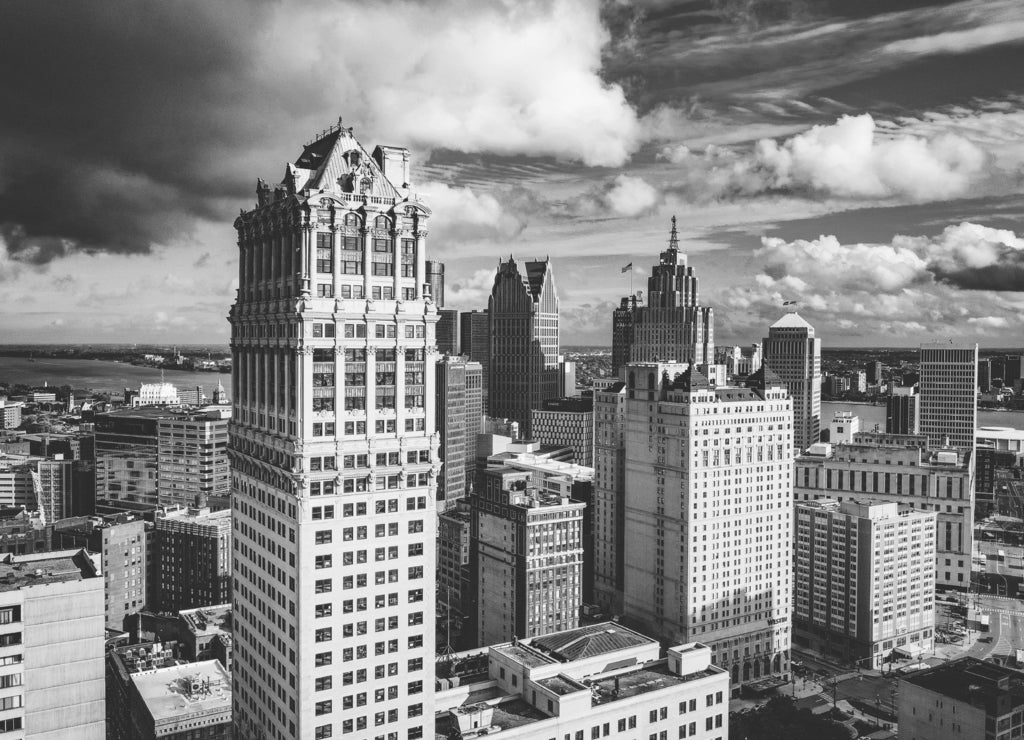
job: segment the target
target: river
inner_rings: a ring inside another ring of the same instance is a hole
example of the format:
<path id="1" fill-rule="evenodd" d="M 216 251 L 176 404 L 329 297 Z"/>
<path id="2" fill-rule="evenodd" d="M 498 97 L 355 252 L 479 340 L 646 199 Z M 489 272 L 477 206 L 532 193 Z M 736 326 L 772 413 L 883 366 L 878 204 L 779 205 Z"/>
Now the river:
<path id="1" fill-rule="evenodd" d="M 120 394 L 126 387 L 136 389 L 143 383 L 160 383 L 162 378 L 180 389 L 193 389 L 197 386 L 202 386 L 208 398 L 221 382 L 227 389 L 230 385 L 230 374 L 226 373 L 165 370 L 110 361 L 40 357 L 33 360 L 21 357 L 0 357 L 0 383 L 55 386 L 70 385 L 73 389 Z"/>
<path id="2" fill-rule="evenodd" d="M 859 417 L 861 431 L 871 431 L 877 423 L 880 430 L 884 431 L 885 427 L 886 408 L 884 404 L 880 405 L 846 403 L 822 402 L 821 421 L 822 429 L 827 429 L 828 425 L 836 411 L 850 411 Z M 978 427 L 1009 427 L 1019 429 L 1024 429 L 1024 411 L 1002 411 L 978 410 Z"/>

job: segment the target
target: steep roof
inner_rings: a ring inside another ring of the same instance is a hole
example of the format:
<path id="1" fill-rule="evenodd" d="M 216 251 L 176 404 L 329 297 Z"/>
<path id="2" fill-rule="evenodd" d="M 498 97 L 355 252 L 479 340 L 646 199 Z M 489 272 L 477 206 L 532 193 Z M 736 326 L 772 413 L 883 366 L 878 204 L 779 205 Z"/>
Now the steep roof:
<path id="1" fill-rule="evenodd" d="M 748 376 L 745 383 L 746 387 L 763 389 L 774 386 L 781 387 L 785 387 L 785 383 L 782 380 L 768 365 L 763 363 L 761 367 L 758 371 Z"/>
<path id="2" fill-rule="evenodd" d="M 649 643 L 649 639 L 623 628 L 616 624 L 607 622 L 548 635 L 531 640 L 531 645 L 564 662 L 579 660 Z"/>
<path id="3" fill-rule="evenodd" d="M 675 378 L 671 386 L 673 390 L 693 391 L 700 390 L 709 390 L 711 386 L 709 379 L 695 366 L 691 365 L 688 369 Z"/>
<path id="4" fill-rule="evenodd" d="M 792 312 L 786 314 L 772 324 L 770 328 L 805 328 L 813 331 L 813 326 L 811 325 L 796 312 Z"/>
<path id="5" fill-rule="evenodd" d="M 543 261 L 529 261 L 524 263 L 526 273 L 527 283 L 531 293 L 534 297 L 538 297 L 541 293 L 549 268 L 549 260 Z"/>
<path id="6" fill-rule="evenodd" d="M 385 176 L 373 158 L 354 137 L 351 128 L 339 127 L 305 146 L 302 153 L 293 164 L 303 176 L 297 187 L 315 189 L 339 189 L 345 192 L 362 192 L 362 181 L 368 181 L 369 189 L 365 192 L 371 196 L 400 199 L 399 191 Z"/>

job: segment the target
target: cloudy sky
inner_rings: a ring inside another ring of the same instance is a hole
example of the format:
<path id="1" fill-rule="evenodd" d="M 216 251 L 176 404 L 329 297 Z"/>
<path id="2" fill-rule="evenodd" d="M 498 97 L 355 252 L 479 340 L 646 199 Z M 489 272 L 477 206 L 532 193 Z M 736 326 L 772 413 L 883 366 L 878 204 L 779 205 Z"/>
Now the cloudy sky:
<path id="1" fill-rule="evenodd" d="M 785 300 L 796 300 L 827 346 L 912 345 L 937 338 L 972 339 L 987 347 L 1021 347 L 1024 279 L 1024 5 L 1018 0 L 650 0 L 639 2 L 568 0 L 488 0 L 253 2 L 247 0 L 65 3 L 19 0 L 5 4 L 0 36 L 0 263 L 0 342 L 226 342 L 236 274 L 235 214 L 253 204 L 257 176 L 276 182 L 306 140 L 342 116 L 367 148 L 379 143 L 408 146 L 414 157 L 414 183 L 435 210 L 427 248 L 447 265 L 450 307 L 484 308 L 498 257 L 552 258 L 562 309 L 562 344 L 610 344 L 610 311 L 631 284 L 619 268 L 632 261 L 636 290 L 667 240 L 670 216 L 677 215 L 684 247 L 700 279 L 701 301 L 715 308 L 718 344 L 760 339 Z"/>

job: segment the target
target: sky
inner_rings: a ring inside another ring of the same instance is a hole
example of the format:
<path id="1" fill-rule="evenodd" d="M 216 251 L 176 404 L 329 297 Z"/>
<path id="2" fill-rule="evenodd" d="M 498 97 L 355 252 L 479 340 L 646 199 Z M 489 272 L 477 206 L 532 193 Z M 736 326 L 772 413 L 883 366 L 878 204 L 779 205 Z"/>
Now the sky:
<path id="1" fill-rule="evenodd" d="M 0 342 L 226 342 L 237 279 L 235 215 L 254 206 L 257 177 L 276 183 L 307 141 L 341 117 L 368 150 L 377 144 L 405 146 L 413 153 L 413 186 L 432 208 L 427 253 L 446 264 L 448 308 L 484 309 L 499 258 L 551 259 L 560 302 L 562 345 L 611 344 L 611 311 L 630 290 L 641 290 L 677 216 L 681 246 L 700 280 L 700 303 L 714 307 L 717 345 L 752 343 L 795 301 L 826 347 L 915 346 L 944 339 L 1020 349 L 1024 342 L 1024 4 L 1016 0 L 644 0 L 487 0 L 254 2 L 250 0 L 59 3 L 7 2 L 0 37 L 0 205 Z"/>

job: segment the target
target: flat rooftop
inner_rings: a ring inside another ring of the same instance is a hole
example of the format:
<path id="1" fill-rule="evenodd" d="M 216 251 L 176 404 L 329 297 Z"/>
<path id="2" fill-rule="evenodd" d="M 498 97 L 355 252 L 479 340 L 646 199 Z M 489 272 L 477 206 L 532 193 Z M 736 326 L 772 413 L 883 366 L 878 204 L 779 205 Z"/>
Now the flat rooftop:
<path id="1" fill-rule="evenodd" d="M 995 664 L 968 657 L 945 663 L 930 669 L 916 672 L 901 680 L 908 683 L 972 705 L 985 708 L 987 713 L 995 714 L 998 702 L 1006 696 L 1010 700 L 1002 714 L 1017 710 L 1024 705 L 1024 673 Z"/>
<path id="2" fill-rule="evenodd" d="M 27 555 L 16 555 L 8 554 L 0 558 L 0 591 L 11 591 L 37 585 L 79 581 L 97 576 L 97 568 L 85 550 L 79 549 Z"/>
<path id="3" fill-rule="evenodd" d="M 197 714 L 212 715 L 224 712 L 224 722 L 230 722 L 231 716 L 232 696 L 230 676 L 217 659 L 195 663 L 190 663 L 133 674 L 131 678 L 155 723 L 172 721 L 177 718 L 195 721 Z"/>
<path id="4" fill-rule="evenodd" d="M 184 610 L 179 613 L 189 630 L 196 635 L 232 634 L 232 607 L 230 603 L 221 605 Z"/>
<path id="5" fill-rule="evenodd" d="M 593 690 L 592 705 L 597 706 L 615 701 L 620 701 L 651 692 L 686 683 L 713 675 L 719 671 L 708 668 L 686 675 L 679 675 L 670 671 L 666 661 L 654 662 L 632 671 L 595 680 L 591 683 Z"/>

